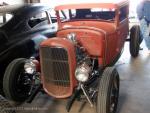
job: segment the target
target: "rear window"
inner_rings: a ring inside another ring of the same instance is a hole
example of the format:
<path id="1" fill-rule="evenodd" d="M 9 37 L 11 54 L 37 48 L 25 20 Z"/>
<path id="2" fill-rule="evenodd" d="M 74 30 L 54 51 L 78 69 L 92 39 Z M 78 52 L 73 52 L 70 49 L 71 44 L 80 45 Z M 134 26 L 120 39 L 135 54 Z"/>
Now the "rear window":
<path id="1" fill-rule="evenodd" d="M 0 28 L 2 26 L 10 20 L 13 16 L 12 14 L 6 13 L 4 14 L 0 13 Z"/>
<path id="2" fill-rule="evenodd" d="M 107 9 L 97 8 L 93 8 L 91 9 L 70 9 L 60 10 L 59 13 L 60 18 L 61 16 L 61 20 L 62 22 L 66 21 L 77 20 L 88 19 L 103 20 L 110 21 L 114 21 L 115 15 L 115 10 L 113 9 Z"/>

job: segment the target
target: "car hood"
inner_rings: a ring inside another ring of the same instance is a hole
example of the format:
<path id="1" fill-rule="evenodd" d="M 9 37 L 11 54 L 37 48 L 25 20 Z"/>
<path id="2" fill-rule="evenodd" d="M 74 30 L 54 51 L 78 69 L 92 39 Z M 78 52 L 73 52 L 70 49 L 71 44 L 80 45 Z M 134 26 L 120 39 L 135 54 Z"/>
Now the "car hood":
<path id="1" fill-rule="evenodd" d="M 116 30 L 116 28 L 115 23 L 111 22 L 106 22 L 92 21 L 75 21 L 73 22 L 65 22 L 67 23 L 64 22 L 61 27 L 60 29 L 65 29 L 77 27 L 92 28 L 90 29 L 94 28 L 93 29 L 101 30 L 106 33 L 109 34 L 111 34 L 115 32 Z"/>

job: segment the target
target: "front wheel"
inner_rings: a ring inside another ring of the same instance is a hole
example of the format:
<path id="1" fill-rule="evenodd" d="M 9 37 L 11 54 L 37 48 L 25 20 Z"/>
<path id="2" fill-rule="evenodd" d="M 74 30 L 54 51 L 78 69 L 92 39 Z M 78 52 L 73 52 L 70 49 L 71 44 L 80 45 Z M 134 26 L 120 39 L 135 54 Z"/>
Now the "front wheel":
<path id="1" fill-rule="evenodd" d="M 102 75 L 102 77 L 100 81 L 98 90 L 97 103 L 96 108 L 97 106 L 97 113 L 115 113 L 117 109 L 118 100 L 119 94 L 119 75 L 116 69 L 112 67 L 109 67 L 105 69 Z"/>
<path id="2" fill-rule="evenodd" d="M 3 88 L 5 96 L 7 99 L 12 101 L 16 103 L 24 102 L 30 95 L 30 93 L 29 93 L 31 89 L 32 77 L 31 75 L 26 74 L 24 70 L 24 66 L 26 59 L 22 58 L 18 58 L 20 59 L 16 59 L 11 62 L 8 66 L 5 72 L 3 80 Z"/>

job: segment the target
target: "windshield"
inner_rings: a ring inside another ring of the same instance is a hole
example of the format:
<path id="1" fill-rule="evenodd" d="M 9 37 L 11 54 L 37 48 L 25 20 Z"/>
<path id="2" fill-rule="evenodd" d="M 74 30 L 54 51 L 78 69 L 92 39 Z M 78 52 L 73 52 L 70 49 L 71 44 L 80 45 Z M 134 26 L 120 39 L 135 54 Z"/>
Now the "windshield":
<path id="1" fill-rule="evenodd" d="M 59 15 L 62 23 L 63 22 L 75 20 L 81 20 L 85 19 L 87 20 L 92 19 L 99 20 L 114 21 L 115 15 L 115 9 L 107 9 L 97 8 L 94 8 L 90 9 L 71 9 L 59 10 Z"/>
<path id="2" fill-rule="evenodd" d="M 13 16 L 12 14 L 6 13 L 4 14 L 0 13 L 0 28 L 2 26 L 10 20 Z"/>

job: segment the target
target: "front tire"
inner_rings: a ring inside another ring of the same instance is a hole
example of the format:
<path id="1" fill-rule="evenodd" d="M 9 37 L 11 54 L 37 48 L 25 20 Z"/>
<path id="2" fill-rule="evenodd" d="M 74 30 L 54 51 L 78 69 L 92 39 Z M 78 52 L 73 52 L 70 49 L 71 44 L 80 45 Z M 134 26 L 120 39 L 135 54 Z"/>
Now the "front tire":
<path id="1" fill-rule="evenodd" d="M 24 66 L 26 59 L 22 58 L 18 58 L 20 59 L 16 59 L 11 62 L 8 66 L 5 72 L 3 80 L 3 88 L 5 96 L 7 99 L 12 101 L 16 103 L 24 102 L 29 96 L 30 86 L 29 84 L 24 84 L 25 81 L 29 79 L 25 77 L 27 77 L 24 73 Z"/>
<path id="2" fill-rule="evenodd" d="M 99 84 L 98 94 L 97 99 L 97 103 L 96 105 L 97 109 L 97 113 L 115 113 L 117 109 L 118 100 L 119 94 L 119 75 L 116 69 L 112 67 L 109 67 L 105 69 L 102 75 L 102 77 Z"/>
<path id="3" fill-rule="evenodd" d="M 130 46 L 129 44 L 130 48 L 130 53 L 132 57 L 137 57 L 139 53 L 140 45 L 141 41 L 142 41 L 140 37 L 141 37 L 140 31 L 140 27 L 137 25 L 135 25 L 131 28 L 130 33 Z"/>

